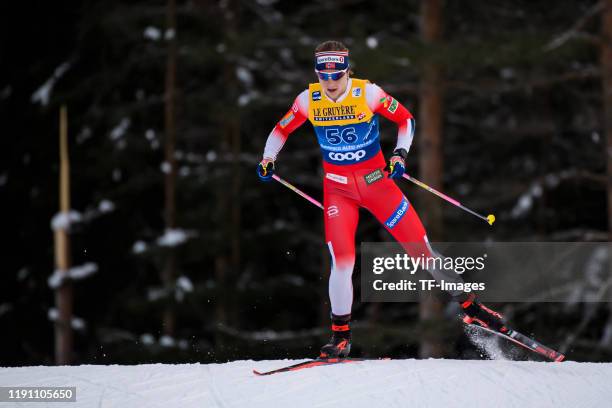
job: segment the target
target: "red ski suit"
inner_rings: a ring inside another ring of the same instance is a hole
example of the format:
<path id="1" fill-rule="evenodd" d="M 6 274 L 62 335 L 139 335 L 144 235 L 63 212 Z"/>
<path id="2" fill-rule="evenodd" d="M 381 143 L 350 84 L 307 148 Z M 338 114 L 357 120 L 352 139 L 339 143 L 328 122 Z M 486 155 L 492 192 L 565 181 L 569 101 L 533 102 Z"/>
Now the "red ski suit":
<path id="1" fill-rule="evenodd" d="M 352 275 L 355 262 L 355 234 L 359 216 L 359 208 L 363 207 L 373 214 L 410 255 L 417 256 L 430 254 L 425 230 L 414 208 L 383 169 L 386 163 L 380 148 L 378 129 L 378 114 L 398 124 L 398 142 L 396 147 L 409 150 L 414 130 L 414 121 L 411 113 L 396 100 L 388 95 L 379 87 L 366 81 L 350 78 L 346 92 L 336 102 L 328 99 L 318 84 L 312 84 L 297 97 L 291 109 L 277 124 L 269 136 L 263 158 L 274 160 L 290 133 L 300 126 L 308 119 L 313 123 L 322 150 L 325 175 L 324 184 L 325 238 L 331 255 L 332 263 L 329 285 L 329 292 L 333 315 L 343 315 L 351 313 L 353 296 Z"/>

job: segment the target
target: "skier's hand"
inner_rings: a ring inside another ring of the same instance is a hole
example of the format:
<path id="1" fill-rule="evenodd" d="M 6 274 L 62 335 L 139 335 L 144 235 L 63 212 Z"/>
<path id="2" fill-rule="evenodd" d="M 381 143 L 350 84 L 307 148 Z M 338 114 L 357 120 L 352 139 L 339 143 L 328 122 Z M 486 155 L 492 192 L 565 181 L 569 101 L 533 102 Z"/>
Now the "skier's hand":
<path id="1" fill-rule="evenodd" d="M 261 181 L 267 182 L 271 180 L 274 173 L 274 160 L 264 158 L 257 166 L 257 173 Z"/>
<path id="2" fill-rule="evenodd" d="M 401 179 L 405 171 L 405 160 L 407 156 L 407 151 L 404 149 L 396 149 L 393 154 L 389 160 L 386 170 L 388 171 L 388 178 L 397 179 Z"/>

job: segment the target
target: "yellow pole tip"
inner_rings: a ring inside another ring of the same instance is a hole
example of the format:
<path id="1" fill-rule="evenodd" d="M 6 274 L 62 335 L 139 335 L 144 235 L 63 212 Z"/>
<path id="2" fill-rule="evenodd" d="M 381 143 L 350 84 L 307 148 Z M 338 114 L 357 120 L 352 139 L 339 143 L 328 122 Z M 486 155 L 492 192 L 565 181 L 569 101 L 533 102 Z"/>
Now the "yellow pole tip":
<path id="1" fill-rule="evenodd" d="M 489 214 L 487 217 L 487 220 L 490 225 L 494 225 L 492 224 L 494 223 L 496 219 L 494 215 L 493 214 Z"/>

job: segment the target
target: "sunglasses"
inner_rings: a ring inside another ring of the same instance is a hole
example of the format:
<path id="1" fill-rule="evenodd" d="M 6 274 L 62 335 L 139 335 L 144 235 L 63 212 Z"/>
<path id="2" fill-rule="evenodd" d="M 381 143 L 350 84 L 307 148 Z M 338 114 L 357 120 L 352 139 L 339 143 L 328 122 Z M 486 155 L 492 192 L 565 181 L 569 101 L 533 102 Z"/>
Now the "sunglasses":
<path id="1" fill-rule="evenodd" d="M 315 71 L 320 79 L 325 81 L 327 80 L 331 80 L 336 81 L 342 78 L 347 72 L 347 70 L 331 72 L 324 72 L 316 70 Z"/>

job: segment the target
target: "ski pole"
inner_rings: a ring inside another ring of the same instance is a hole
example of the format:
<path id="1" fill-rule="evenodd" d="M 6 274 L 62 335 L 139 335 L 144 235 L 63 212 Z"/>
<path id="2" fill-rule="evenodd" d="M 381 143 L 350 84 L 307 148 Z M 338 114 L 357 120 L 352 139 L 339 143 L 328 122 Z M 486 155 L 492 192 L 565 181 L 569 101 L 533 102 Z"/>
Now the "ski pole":
<path id="1" fill-rule="evenodd" d="M 304 198 L 311 202 L 313 204 L 322 209 L 324 209 L 323 205 L 318 201 L 307 194 L 303 192 L 293 185 L 275 174 L 273 174 L 272 177 L 274 179 L 285 186 Z"/>
<path id="2" fill-rule="evenodd" d="M 491 225 L 495 222 L 495 216 L 492 214 L 487 215 L 486 217 L 464 206 L 458 201 L 436 190 L 424 183 L 412 177 L 407 174 L 403 174 L 403 178 L 408 180 L 420 187 L 432 193 L 458 207 L 467 212 L 485 221 Z"/>

